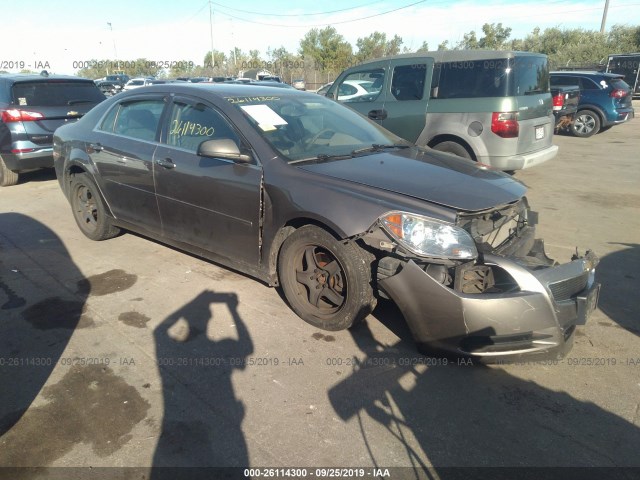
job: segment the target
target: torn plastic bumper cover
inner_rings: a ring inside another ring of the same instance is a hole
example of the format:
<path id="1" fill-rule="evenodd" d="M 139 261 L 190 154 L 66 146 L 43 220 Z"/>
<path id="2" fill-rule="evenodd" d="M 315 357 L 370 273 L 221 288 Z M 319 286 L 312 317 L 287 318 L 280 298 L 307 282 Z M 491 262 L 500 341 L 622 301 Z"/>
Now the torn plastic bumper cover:
<path id="1" fill-rule="evenodd" d="M 402 312 L 422 353 L 444 353 L 497 360 L 515 359 L 521 357 L 540 359 L 557 358 L 566 354 L 571 348 L 576 325 L 584 324 L 597 305 L 600 286 L 595 280 L 595 268 L 599 259 L 590 251 L 582 257 L 575 256 L 569 263 L 558 265 L 550 261 L 545 266 L 537 259 L 546 258 L 542 241 L 536 241 L 536 248 L 530 252 L 528 257 L 508 257 L 486 254 L 480 264 L 513 282 L 513 288 L 492 293 L 492 289 L 479 293 L 463 293 L 457 281 L 455 287 L 447 286 L 428 273 L 429 269 L 411 260 L 404 262 L 395 274 L 378 280 L 379 287 L 394 300 Z"/>

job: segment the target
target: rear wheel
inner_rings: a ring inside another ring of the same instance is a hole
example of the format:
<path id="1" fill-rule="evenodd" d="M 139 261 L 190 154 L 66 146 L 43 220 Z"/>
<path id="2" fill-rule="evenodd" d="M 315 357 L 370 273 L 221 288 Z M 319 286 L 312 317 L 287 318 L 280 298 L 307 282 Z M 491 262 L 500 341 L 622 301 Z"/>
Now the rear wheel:
<path id="1" fill-rule="evenodd" d="M 108 239 L 114 237 L 120 233 L 120 229 L 114 226 L 111 219 L 106 213 L 106 208 L 95 183 L 86 173 L 73 174 L 71 181 L 70 203 L 75 220 L 83 234 L 89 238 L 98 241 Z"/>
<path id="2" fill-rule="evenodd" d="M 456 142 L 452 141 L 444 141 L 433 146 L 432 148 L 439 151 L 451 153 L 458 156 L 463 158 L 472 159 L 472 156 L 464 146 Z"/>
<path id="3" fill-rule="evenodd" d="M 19 179 L 19 173 L 8 169 L 2 157 L 0 155 L 0 186 L 11 186 L 17 184 Z"/>
<path id="4" fill-rule="evenodd" d="M 371 285 L 372 277 L 371 264 L 374 257 L 353 243 L 340 242 L 327 232 L 318 227 L 309 225 L 296 230 L 284 242 L 279 255 L 278 272 L 284 294 L 295 313 L 308 323 L 322 329 L 333 331 L 349 328 L 367 316 L 375 308 L 376 302 Z"/>
<path id="5" fill-rule="evenodd" d="M 572 133 L 576 136 L 584 138 L 597 134 L 601 127 L 600 117 L 594 112 L 590 110 L 581 110 L 576 115 L 576 117 L 571 127 Z"/>

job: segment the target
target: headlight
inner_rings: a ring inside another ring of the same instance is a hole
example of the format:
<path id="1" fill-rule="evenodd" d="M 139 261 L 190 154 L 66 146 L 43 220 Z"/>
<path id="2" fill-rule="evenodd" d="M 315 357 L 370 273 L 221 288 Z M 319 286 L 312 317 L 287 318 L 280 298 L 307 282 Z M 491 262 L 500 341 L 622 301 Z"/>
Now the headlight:
<path id="1" fill-rule="evenodd" d="M 402 245 L 418 255 L 442 258 L 459 259 L 471 259 L 477 257 L 478 253 L 474 241 L 466 231 L 459 227 L 447 223 L 417 215 L 400 212 L 392 212 L 387 214 L 380 219 L 385 229 Z"/>

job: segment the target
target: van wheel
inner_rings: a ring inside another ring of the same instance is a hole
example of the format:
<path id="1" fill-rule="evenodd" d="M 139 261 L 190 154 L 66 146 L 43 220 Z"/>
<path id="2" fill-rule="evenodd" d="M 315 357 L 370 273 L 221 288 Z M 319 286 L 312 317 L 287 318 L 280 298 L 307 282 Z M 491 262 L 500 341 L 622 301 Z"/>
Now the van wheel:
<path id="1" fill-rule="evenodd" d="M 576 114 L 576 118 L 571 127 L 572 133 L 578 137 L 586 138 L 598 133 L 601 127 L 601 123 L 598 115 L 594 112 L 590 110 L 581 110 Z"/>
<path id="2" fill-rule="evenodd" d="M 120 233 L 120 229 L 112 225 L 111 219 L 106 213 L 106 208 L 95 183 L 86 173 L 78 173 L 73 175 L 71 179 L 70 202 L 75 221 L 84 235 L 93 240 L 100 241 L 115 237 Z"/>
<path id="3" fill-rule="evenodd" d="M 18 172 L 13 171 L 8 168 L 0 155 L 0 186 L 11 186 L 17 184 L 19 179 L 19 175 Z"/>
<path id="4" fill-rule="evenodd" d="M 278 273 L 284 294 L 293 311 L 304 320 L 314 326 L 325 330 L 334 331 L 345 329 L 354 325 L 371 313 L 375 307 L 376 303 L 371 284 L 372 274 L 371 264 L 374 259 L 372 255 L 351 242 L 340 242 L 326 231 L 316 226 L 308 225 L 293 232 L 283 243 L 278 260 Z"/>
<path id="5" fill-rule="evenodd" d="M 453 154 L 463 158 L 472 159 L 471 155 L 465 147 L 458 143 L 453 141 L 444 141 L 433 146 L 432 149 Z"/>

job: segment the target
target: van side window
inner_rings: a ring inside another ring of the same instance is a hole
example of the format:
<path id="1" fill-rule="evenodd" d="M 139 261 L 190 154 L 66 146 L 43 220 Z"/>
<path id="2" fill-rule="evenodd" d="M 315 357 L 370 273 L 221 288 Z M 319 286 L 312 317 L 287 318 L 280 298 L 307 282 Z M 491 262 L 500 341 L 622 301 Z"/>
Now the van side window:
<path id="1" fill-rule="evenodd" d="M 432 85 L 432 95 L 440 99 L 494 97 L 504 97 L 508 95 L 509 89 L 509 82 L 510 64 L 508 59 L 499 59 L 495 60 L 466 61 L 454 62 L 444 62 L 437 64 L 434 70 Z"/>
<path id="2" fill-rule="evenodd" d="M 427 64 L 416 64 L 399 66 L 394 68 L 392 80 L 391 92 L 396 99 L 400 101 L 411 100 L 421 100 L 423 97 L 425 80 L 427 68 Z"/>
<path id="3" fill-rule="evenodd" d="M 380 68 L 370 70 L 351 73 L 344 79 L 337 89 L 338 95 L 337 99 L 341 102 L 368 102 L 376 100 L 381 93 L 384 82 L 384 70 Z"/>

